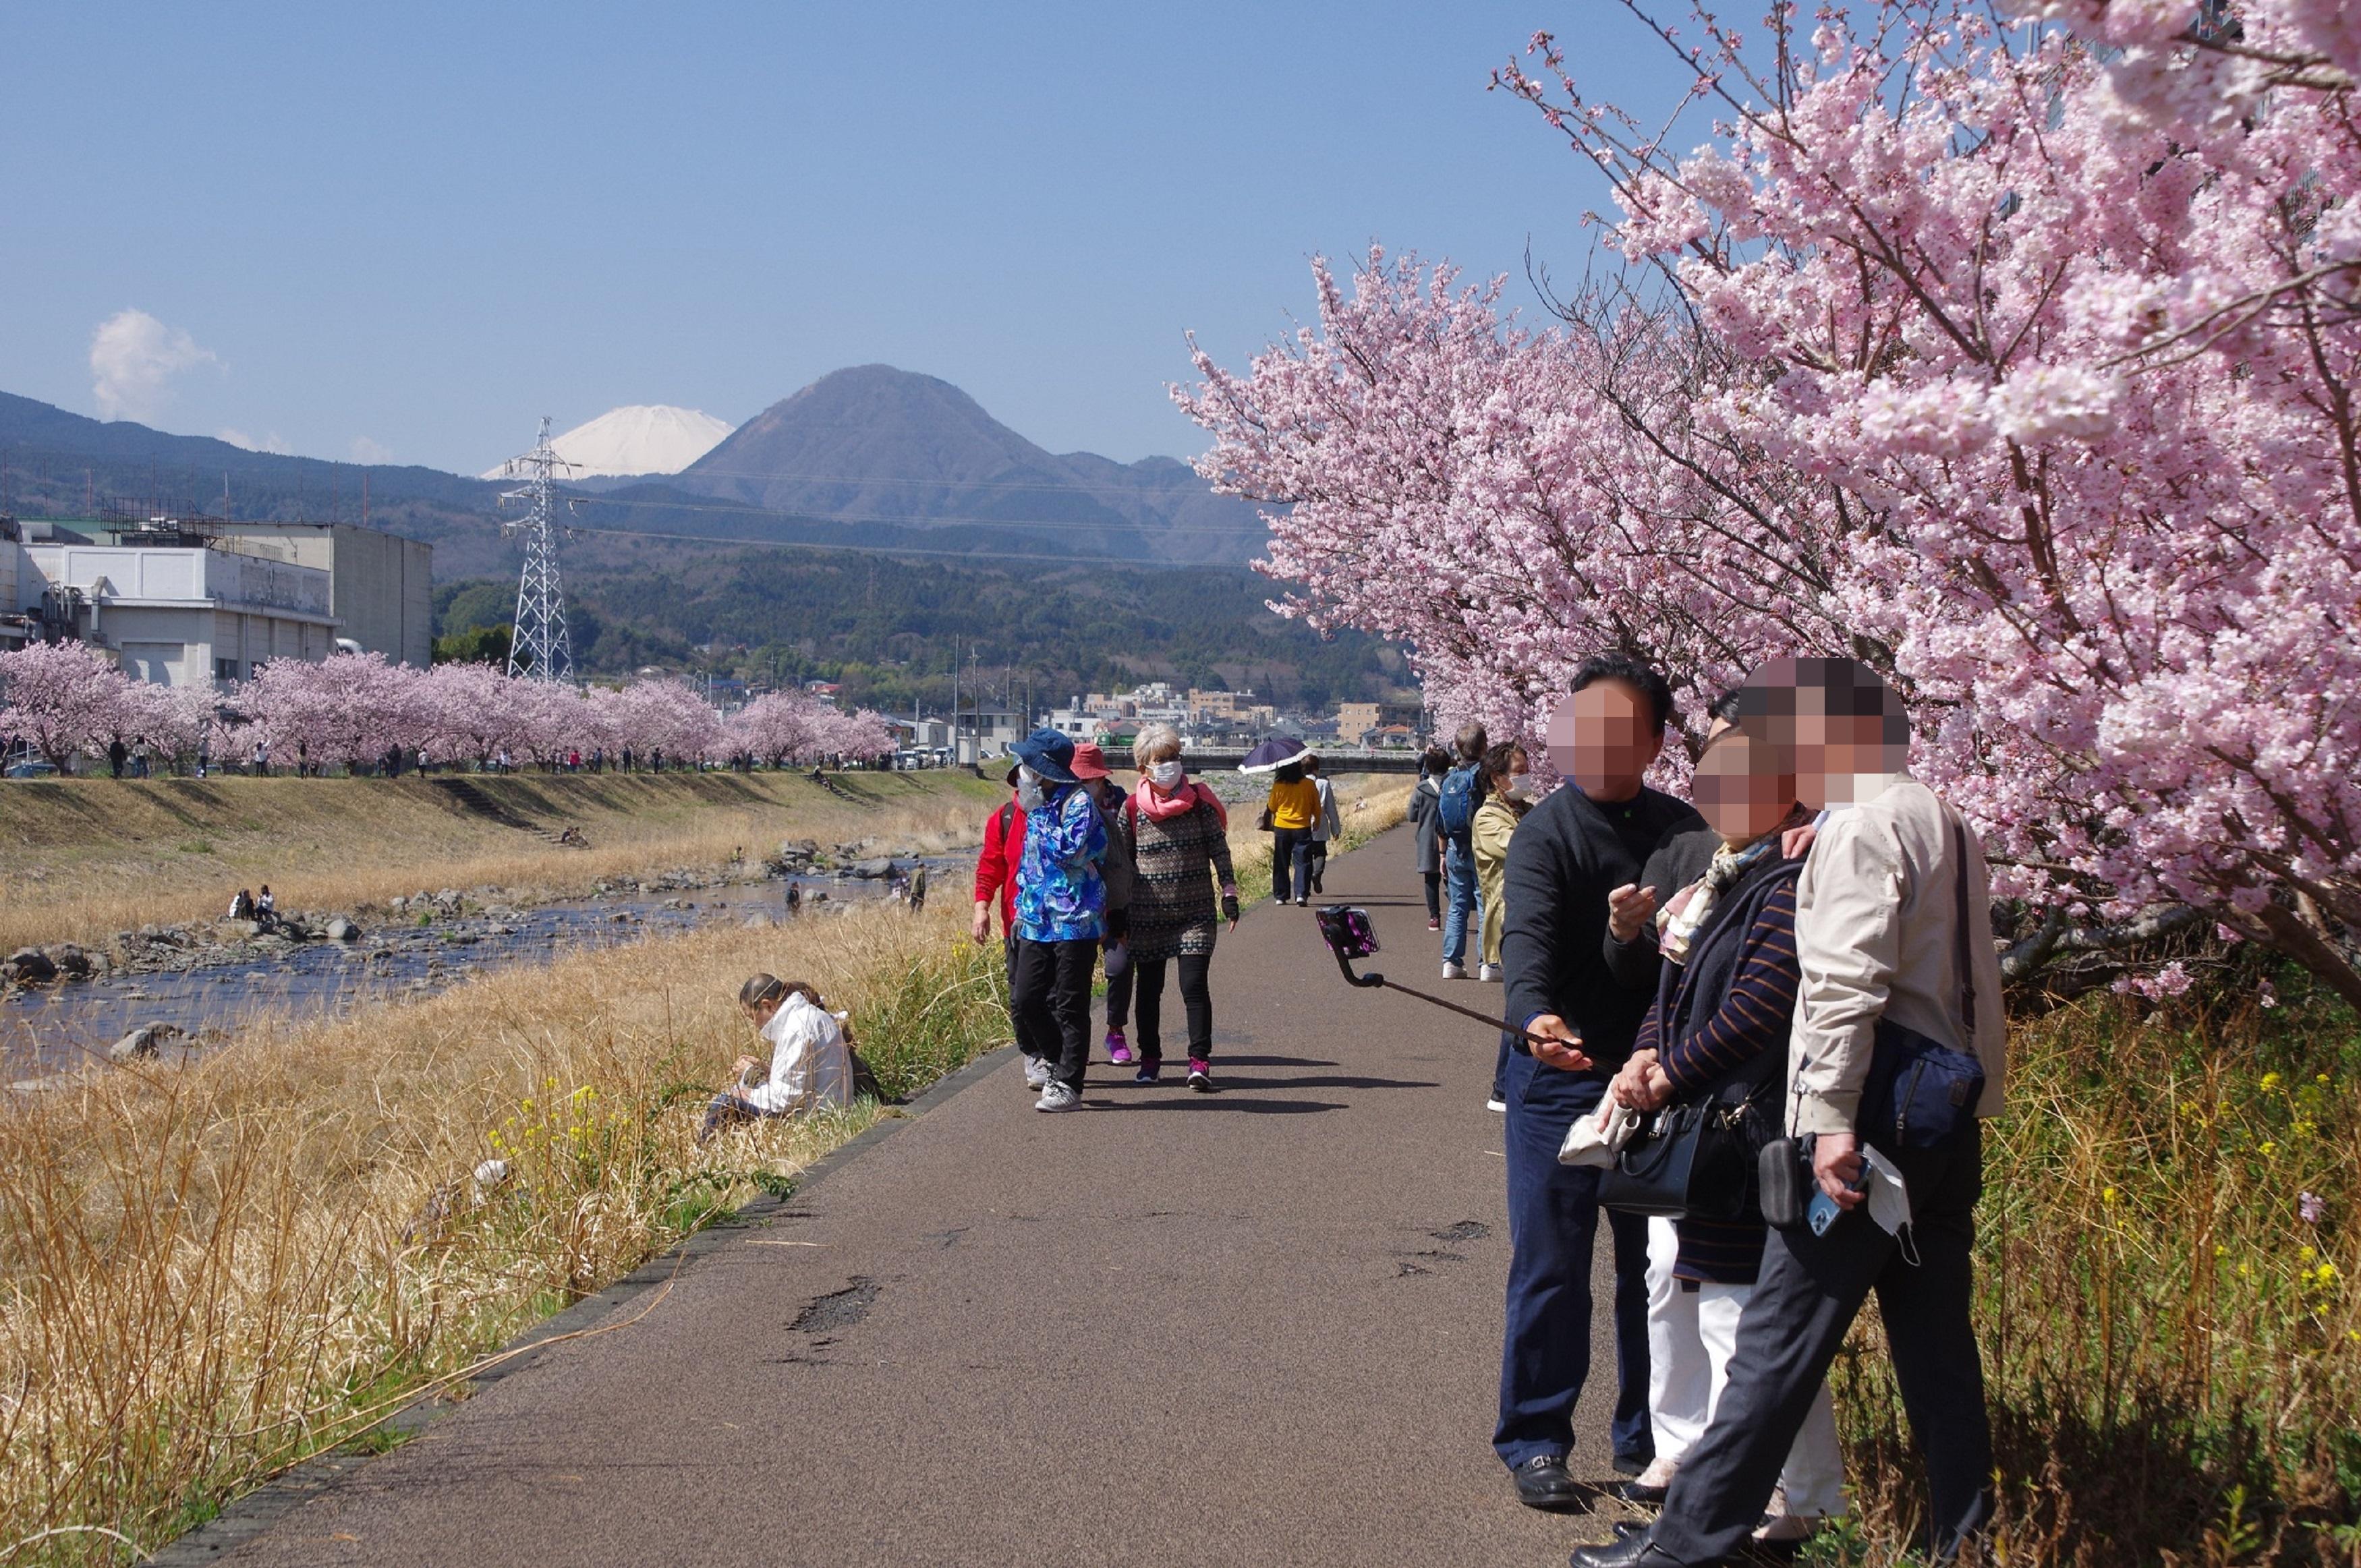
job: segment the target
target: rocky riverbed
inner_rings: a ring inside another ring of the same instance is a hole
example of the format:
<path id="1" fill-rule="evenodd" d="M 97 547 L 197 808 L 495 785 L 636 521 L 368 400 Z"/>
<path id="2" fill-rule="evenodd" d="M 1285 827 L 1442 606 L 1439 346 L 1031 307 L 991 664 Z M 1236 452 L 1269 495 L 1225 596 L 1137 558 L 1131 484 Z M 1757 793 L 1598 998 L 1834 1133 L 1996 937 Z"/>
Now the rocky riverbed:
<path id="1" fill-rule="evenodd" d="M 962 857 L 923 857 L 906 845 L 871 841 L 829 847 L 792 839 L 766 861 L 712 867 L 676 867 L 596 885 L 587 897 L 537 897 L 523 890 L 491 887 L 429 890 L 344 912 L 283 911 L 272 923 L 229 919 L 144 927 L 119 934 L 105 948 L 63 943 L 22 948 L 0 959 L 0 1075 L 19 1085 L 104 1058 L 118 1061 L 220 1044 L 265 1014 L 316 1017 L 370 1002 L 430 994 L 489 966 L 544 961 L 568 947 L 618 946 L 721 920 L 765 924 L 788 918 L 790 886 L 807 918 L 852 901 L 903 894 L 906 878 L 923 867 L 936 890 L 956 882 Z"/>

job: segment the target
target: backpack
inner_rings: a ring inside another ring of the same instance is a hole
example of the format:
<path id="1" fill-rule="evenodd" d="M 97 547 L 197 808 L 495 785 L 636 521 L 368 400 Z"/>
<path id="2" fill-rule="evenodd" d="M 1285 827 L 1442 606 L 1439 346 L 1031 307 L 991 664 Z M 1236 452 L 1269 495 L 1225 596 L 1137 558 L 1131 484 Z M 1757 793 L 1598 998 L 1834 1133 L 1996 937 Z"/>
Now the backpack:
<path id="1" fill-rule="evenodd" d="M 1443 779 L 1436 808 L 1441 831 L 1455 839 L 1469 834 L 1476 807 L 1476 791 L 1478 771 L 1473 764 L 1452 769 Z"/>

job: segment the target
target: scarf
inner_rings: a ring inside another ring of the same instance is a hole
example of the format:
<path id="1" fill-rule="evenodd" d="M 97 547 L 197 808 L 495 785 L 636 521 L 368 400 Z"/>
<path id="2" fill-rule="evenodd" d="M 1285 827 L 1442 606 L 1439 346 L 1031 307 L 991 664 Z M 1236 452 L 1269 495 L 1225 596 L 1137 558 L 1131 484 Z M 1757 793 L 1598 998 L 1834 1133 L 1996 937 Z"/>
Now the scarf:
<path id="1" fill-rule="evenodd" d="M 1797 813 L 1793 810 L 1780 825 L 1750 844 L 1734 848 L 1726 844 L 1717 851 L 1701 879 L 1674 897 L 1657 916 L 1660 954 L 1675 964 L 1686 961 L 1691 943 L 1709 917 L 1721 894 L 1767 856 L 1775 855 L 1785 829 L 1796 824 Z"/>
<path id="2" fill-rule="evenodd" d="M 1171 820 L 1194 809 L 1200 800 L 1210 806 L 1219 827 L 1226 833 L 1227 820 L 1225 808 L 1210 789 L 1196 781 L 1185 779 L 1183 785 L 1169 797 L 1159 795 L 1150 783 L 1143 777 L 1134 795 L 1134 806 L 1138 814 L 1157 822 Z"/>

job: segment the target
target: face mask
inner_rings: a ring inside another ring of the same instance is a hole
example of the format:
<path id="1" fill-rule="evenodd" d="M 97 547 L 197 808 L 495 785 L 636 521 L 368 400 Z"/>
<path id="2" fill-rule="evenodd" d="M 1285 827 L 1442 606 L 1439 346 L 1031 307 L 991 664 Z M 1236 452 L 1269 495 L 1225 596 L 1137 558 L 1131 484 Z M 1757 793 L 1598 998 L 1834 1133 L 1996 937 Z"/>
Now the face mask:
<path id="1" fill-rule="evenodd" d="M 1182 764 L 1176 759 L 1164 761 L 1152 765 L 1148 770 L 1148 776 L 1154 784 L 1160 788 L 1169 790 L 1178 785 L 1185 775 Z"/>
<path id="2" fill-rule="evenodd" d="M 1899 1169 L 1876 1148 L 1863 1145 L 1859 1150 L 1865 1163 L 1867 1178 L 1866 1206 L 1873 1222 L 1890 1234 L 1898 1234 L 1903 1227 L 1910 1223 L 1911 1208 L 1906 1185 Z"/>
<path id="3" fill-rule="evenodd" d="M 1044 798 L 1039 776 L 1028 768 L 1020 767 L 1016 794 L 1018 804 L 1029 814 L 1041 806 Z"/>
<path id="4" fill-rule="evenodd" d="M 1513 774 L 1505 781 L 1502 792 L 1508 799 L 1523 800 L 1527 798 L 1531 782 L 1529 774 Z"/>

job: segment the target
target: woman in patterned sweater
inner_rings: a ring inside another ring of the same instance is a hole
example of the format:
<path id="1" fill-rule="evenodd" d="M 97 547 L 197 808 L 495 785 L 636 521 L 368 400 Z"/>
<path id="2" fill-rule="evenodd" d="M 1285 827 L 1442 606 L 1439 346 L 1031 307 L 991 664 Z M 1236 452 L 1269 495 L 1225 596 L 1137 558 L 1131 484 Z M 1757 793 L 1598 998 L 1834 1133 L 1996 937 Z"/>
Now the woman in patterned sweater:
<path id="1" fill-rule="evenodd" d="M 1796 882 L 1805 860 L 1785 854 L 1782 834 L 1809 818 L 1798 804 L 1792 762 L 1741 729 L 1730 729 L 1710 740 L 1694 777 L 1695 802 L 1722 842 L 1703 877 L 1676 894 L 1657 919 L 1663 959 L 1656 998 L 1611 1092 L 1621 1103 L 1651 1111 L 1671 1102 L 1752 1096 L 1759 1106 L 1776 1102 L 1801 973 L 1795 944 Z M 1701 1432 L 1728 1380 L 1741 1316 L 1756 1280 L 1766 1234 L 1759 1219 L 1727 1222 L 1686 1217 L 1675 1222 L 1678 1252 L 1671 1271 L 1679 1295 L 1651 1316 L 1651 1398 L 1658 1451 L 1649 1469 L 1621 1490 L 1629 1501 L 1659 1503 L 1687 1447 Z M 1823 1387 L 1795 1442 L 1757 1542 L 1772 1551 L 1793 1550 L 1822 1519 L 1845 1512 L 1842 1466 L 1829 1396 Z"/>
<path id="2" fill-rule="evenodd" d="M 1168 963 L 1177 963 L 1189 1034 L 1189 1088 L 1211 1093 L 1212 1010 L 1208 972 L 1216 938 L 1215 887 L 1220 887 L 1220 914 L 1235 930 L 1240 908 L 1226 838 L 1226 812 L 1209 789 L 1188 779 L 1180 761 L 1181 740 L 1170 725 L 1149 724 L 1139 733 L 1132 751 L 1142 780 L 1124 808 L 1124 830 L 1133 850 L 1135 867 L 1128 916 L 1129 944 L 1135 973 L 1134 1009 L 1139 1052 L 1138 1083 L 1156 1083 L 1161 1071 L 1160 1006 Z"/>

